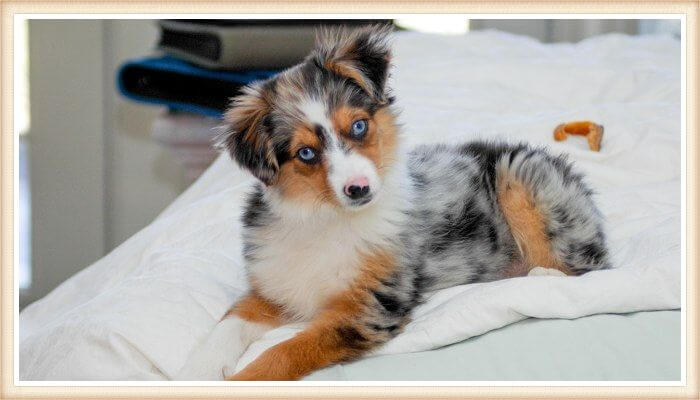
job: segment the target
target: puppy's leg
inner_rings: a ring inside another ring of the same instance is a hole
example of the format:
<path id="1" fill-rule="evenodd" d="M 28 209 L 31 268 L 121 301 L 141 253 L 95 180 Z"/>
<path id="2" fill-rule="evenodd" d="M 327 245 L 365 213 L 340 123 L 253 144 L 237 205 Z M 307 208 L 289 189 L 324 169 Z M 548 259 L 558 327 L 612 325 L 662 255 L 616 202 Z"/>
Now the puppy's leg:
<path id="1" fill-rule="evenodd" d="M 500 176 L 498 190 L 498 199 L 499 205 L 509 225 L 514 238 L 523 258 L 524 263 L 528 275 L 546 275 L 540 270 L 553 269 L 561 275 L 572 275 L 571 271 L 562 263 L 554 253 L 545 231 L 545 220 L 542 214 L 537 210 L 533 198 L 522 184 L 507 176 Z M 539 269 L 534 274 L 531 269 Z"/>
<path id="2" fill-rule="evenodd" d="M 351 300 L 339 302 L 322 313 L 312 324 L 308 329 L 298 334 L 293 338 L 274 346 L 267 350 L 254 361 L 238 373 L 226 379 L 235 380 L 296 380 L 316 370 L 338 362 L 350 360 L 388 339 L 382 340 L 381 335 L 374 332 L 362 323 L 362 306 L 355 304 L 349 304 Z"/>
<path id="3" fill-rule="evenodd" d="M 407 321 L 408 310 L 399 302 L 397 293 L 378 294 L 389 289 L 381 283 L 385 271 L 379 271 L 375 268 L 369 268 L 368 272 L 354 283 L 350 289 L 335 296 L 311 323 L 309 328 L 290 339 L 271 347 L 237 374 L 226 378 L 232 380 L 296 380 L 316 370 L 335 363 L 354 359 L 373 348 L 387 341 L 398 333 Z"/>
<path id="4" fill-rule="evenodd" d="M 175 376 L 175 380 L 221 380 L 233 371 L 239 358 L 251 343 L 261 337 L 265 332 L 281 323 L 281 312 L 279 308 L 254 293 L 252 293 L 242 299 L 227 312 L 200 347 L 192 352 L 183 367 Z"/>
<path id="5" fill-rule="evenodd" d="M 497 194 L 498 202 L 522 255 L 522 260 L 531 268 L 538 266 L 557 270 L 567 275 L 580 275 L 589 271 L 611 268 L 603 225 L 603 217 L 593 201 L 592 192 L 585 183 L 582 177 L 564 157 L 554 157 L 539 149 L 520 149 L 499 159 L 497 167 Z"/>

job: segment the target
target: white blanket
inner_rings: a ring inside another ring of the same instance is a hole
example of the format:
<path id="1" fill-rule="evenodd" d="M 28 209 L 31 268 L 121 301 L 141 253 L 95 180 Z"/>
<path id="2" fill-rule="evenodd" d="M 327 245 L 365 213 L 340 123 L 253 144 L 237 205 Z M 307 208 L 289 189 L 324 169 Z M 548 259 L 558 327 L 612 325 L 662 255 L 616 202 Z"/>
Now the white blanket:
<path id="1" fill-rule="evenodd" d="M 680 42 L 669 37 L 634 37 L 608 35 L 573 44 L 544 45 L 527 38 L 495 32 L 481 32 L 453 38 L 401 32 L 395 39 L 394 73 L 392 77 L 406 140 L 411 142 L 462 141 L 480 137 L 496 137 L 547 145 L 554 153 L 567 152 L 588 177 L 606 219 L 615 269 L 574 277 L 528 277 L 456 287 L 434 293 L 416 312 L 406 331 L 378 351 L 383 354 L 431 349 L 475 336 L 528 317 L 549 318 L 575 318 L 591 314 L 679 308 L 681 296 L 681 207 Z M 19 324 L 20 380 L 160 380 L 173 376 L 230 305 L 247 290 L 242 264 L 239 216 L 242 197 L 252 180 L 224 156 L 152 223 L 109 254 L 21 312 Z M 558 144 L 552 141 L 552 129 L 561 122 L 589 118 L 606 126 L 601 153 L 589 152 L 585 140 L 576 136 Z M 286 326 L 268 333 L 242 356 L 239 369 L 270 345 L 293 334 L 302 326 Z"/>

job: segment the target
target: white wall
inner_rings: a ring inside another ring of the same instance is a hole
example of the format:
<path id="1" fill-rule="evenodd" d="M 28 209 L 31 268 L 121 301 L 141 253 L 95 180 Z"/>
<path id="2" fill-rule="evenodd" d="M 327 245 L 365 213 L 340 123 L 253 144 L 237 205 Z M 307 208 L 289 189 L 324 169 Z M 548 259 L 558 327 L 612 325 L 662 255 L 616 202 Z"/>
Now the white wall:
<path id="1" fill-rule="evenodd" d="M 475 20 L 470 20 L 470 30 L 494 29 L 512 33 L 531 36 L 543 42 L 576 42 L 591 36 L 612 32 L 618 32 L 630 34 L 637 34 L 639 30 L 639 20 L 546 20 L 542 19 L 520 20 L 515 19 L 511 20 Z"/>
<path id="2" fill-rule="evenodd" d="M 115 84 L 116 72 L 121 63 L 130 58 L 151 54 L 159 34 L 153 20 L 33 20 L 29 27 L 31 127 L 28 134 L 30 160 L 32 203 L 32 288 L 21 295 L 21 303 L 25 304 L 41 297 L 61 282 L 98 259 L 152 221 L 186 186 L 181 167 L 170 157 L 169 153 L 150 138 L 151 123 L 163 108 L 140 105 L 125 100 L 117 92 Z"/>
<path id="3" fill-rule="evenodd" d="M 65 279 L 102 255 L 104 251 L 103 232 L 104 199 L 103 186 L 104 168 L 102 162 L 103 134 L 102 35 L 101 22 L 84 20 L 67 23 L 58 21 L 30 21 L 29 28 L 30 111 L 32 118 L 27 136 L 30 158 L 30 182 L 32 213 L 32 285 L 27 293 L 23 293 L 22 301 L 37 299 Z"/>
<path id="4" fill-rule="evenodd" d="M 104 87 L 105 143 L 105 191 L 106 209 L 105 220 L 105 246 L 107 250 L 114 248 L 147 224 L 186 187 L 182 169 L 164 148 L 158 145 L 150 136 L 152 122 L 164 108 L 136 104 L 121 97 L 116 90 L 115 79 L 118 67 L 128 59 L 153 53 L 158 36 L 156 22 L 149 20 L 104 20 Z"/>

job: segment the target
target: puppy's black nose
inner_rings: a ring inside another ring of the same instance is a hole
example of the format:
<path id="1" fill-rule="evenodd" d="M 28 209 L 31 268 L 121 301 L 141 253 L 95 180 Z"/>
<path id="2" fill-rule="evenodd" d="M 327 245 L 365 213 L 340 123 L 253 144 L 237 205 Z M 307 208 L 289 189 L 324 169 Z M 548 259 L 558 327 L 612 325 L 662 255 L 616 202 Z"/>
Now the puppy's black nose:
<path id="1" fill-rule="evenodd" d="M 356 200 L 365 197 L 369 192 L 369 186 L 350 185 L 345 188 L 345 194 L 351 199 Z"/>

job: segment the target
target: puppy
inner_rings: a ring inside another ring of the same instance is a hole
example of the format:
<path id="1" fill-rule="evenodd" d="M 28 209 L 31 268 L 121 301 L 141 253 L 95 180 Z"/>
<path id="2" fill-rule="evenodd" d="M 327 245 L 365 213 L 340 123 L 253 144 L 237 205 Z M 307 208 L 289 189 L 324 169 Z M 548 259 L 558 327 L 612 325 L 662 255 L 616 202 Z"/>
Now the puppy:
<path id="1" fill-rule="evenodd" d="M 386 80 L 390 69 L 389 28 L 376 27 L 323 33 L 314 51 L 300 64 L 262 82 L 252 84 L 236 97 L 225 118 L 230 128 L 220 142 L 236 162 L 259 180 L 249 195 L 243 216 L 244 255 L 251 290 L 224 315 L 201 349 L 195 351 L 177 377 L 181 379 L 294 380 L 332 364 L 356 359 L 400 333 L 425 292 L 475 282 L 483 282 L 535 273 L 575 275 L 609 267 L 601 215 L 593 203 L 590 190 L 566 160 L 523 145 L 471 141 L 460 146 L 426 145 L 405 152 Z M 250 344 L 272 328 L 295 321 L 309 322 L 306 329 L 290 339 L 272 347 L 238 373 L 233 373 L 237 360 Z"/>

